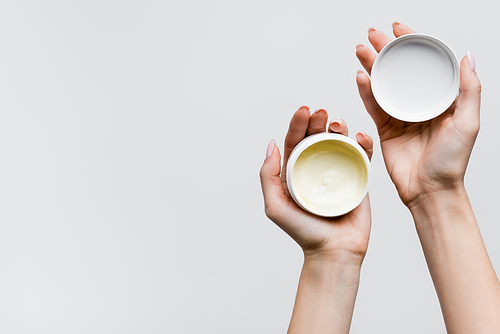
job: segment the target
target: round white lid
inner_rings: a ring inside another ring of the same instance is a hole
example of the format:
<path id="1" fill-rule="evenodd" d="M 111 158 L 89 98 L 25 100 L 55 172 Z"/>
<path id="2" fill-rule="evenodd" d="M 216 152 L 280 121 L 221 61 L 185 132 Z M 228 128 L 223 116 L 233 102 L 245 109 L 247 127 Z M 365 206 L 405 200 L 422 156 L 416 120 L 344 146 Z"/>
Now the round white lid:
<path id="1" fill-rule="evenodd" d="M 432 36 L 414 33 L 402 36 L 392 41 L 385 46 L 378 55 L 372 67 L 371 78 L 372 90 L 375 98 L 384 111 L 390 115 L 400 120 L 412 122 L 418 122 L 431 119 L 446 111 L 454 101 L 459 91 L 460 77 L 460 70 L 458 61 L 452 50 L 443 42 Z"/>

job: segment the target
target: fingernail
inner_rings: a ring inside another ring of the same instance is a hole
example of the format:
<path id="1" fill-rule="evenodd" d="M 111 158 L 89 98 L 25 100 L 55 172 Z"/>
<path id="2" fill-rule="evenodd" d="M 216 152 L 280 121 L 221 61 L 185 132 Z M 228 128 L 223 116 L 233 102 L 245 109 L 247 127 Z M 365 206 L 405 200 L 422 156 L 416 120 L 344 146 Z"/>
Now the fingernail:
<path id="1" fill-rule="evenodd" d="M 320 111 L 326 111 L 322 108 L 319 108 L 315 110 L 315 114 L 316 113 Z"/>
<path id="2" fill-rule="evenodd" d="M 335 123 L 340 126 L 342 124 L 342 120 L 340 119 L 334 119 L 330 122 L 330 126 L 331 126 Z"/>
<path id="3" fill-rule="evenodd" d="M 357 76 L 358 75 L 365 73 L 361 70 L 358 70 L 357 72 Z"/>
<path id="4" fill-rule="evenodd" d="M 365 46 L 363 44 L 359 44 L 357 45 L 356 46 L 356 50 L 357 52 L 359 48 Z"/>
<path id="5" fill-rule="evenodd" d="M 358 132 L 358 134 L 362 135 L 364 138 L 366 135 L 366 133 L 362 132 Z"/>
<path id="6" fill-rule="evenodd" d="M 376 29 L 372 27 L 370 27 L 367 31 L 368 35 L 369 34 L 374 31 L 376 31 Z"/>
<path id="7" fill-rule="evenodd" d="M 266 159 L 268 159 L 272 154 L 273 153 L 276 141 L 273 138 L 268 145 L 266 153 Z"/>
<path id="8" fill-rule="evenodd" d="M 471 70 L 475 72 L 475 70 L 476 66 L 474 57 L 472 53 L 473 52 L 467 51 L 466 55 L 467 57 L 469 66 Z"/>
<path id="9" fill-rule="evenodd" d="M 399 25 L 401 23 L 397 21 L 394 21 L 391 25 L 391 26 L 394 30 L 395 25 Z"/>

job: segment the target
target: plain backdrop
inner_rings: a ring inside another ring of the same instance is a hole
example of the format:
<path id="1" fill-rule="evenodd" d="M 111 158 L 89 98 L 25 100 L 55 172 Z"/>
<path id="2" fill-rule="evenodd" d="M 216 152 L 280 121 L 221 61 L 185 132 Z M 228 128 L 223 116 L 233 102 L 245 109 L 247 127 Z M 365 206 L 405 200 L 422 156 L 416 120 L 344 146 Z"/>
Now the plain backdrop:
<path id="1" fill-rule="evenodd" d="M 355 83 L 356 70 L 362 69 L 355 56 L 355 45 L 368 44 L 366 30 L 373 26 L 392 37 L 391 23 L 396 20 L 446 41 L 460 60 L 469 49 L 474 53 L 483 89 L 482 124 L 465 181 L 491 259 L 498 272 L 500 263 L 498 123 L 499 67 L 498 18 L 489 1 L 479 0 L 466 4 L 424 0 L 417 2 L 383 1 L 228 1 L 137 1 L 33 1 L 0 1 L 0 333 L 15 333 L 285 333 L 288 326 L 303 259 L 300 248 L 265 216 L 258 174 L 269 141 L 274 138 L 280 148 L 293 112 L 303 105 L 326 109 L 332 117 L 346 119 L 352 136 L 362 130 L 376 138 L 376 130 L 360 100 Z M 373 225 L 368 255 L 365 259 L 351 333 L 446 333 L 436 296 L 409 212 L 401 203 L 387 175 L 376 139 L 371 190 Z"/>

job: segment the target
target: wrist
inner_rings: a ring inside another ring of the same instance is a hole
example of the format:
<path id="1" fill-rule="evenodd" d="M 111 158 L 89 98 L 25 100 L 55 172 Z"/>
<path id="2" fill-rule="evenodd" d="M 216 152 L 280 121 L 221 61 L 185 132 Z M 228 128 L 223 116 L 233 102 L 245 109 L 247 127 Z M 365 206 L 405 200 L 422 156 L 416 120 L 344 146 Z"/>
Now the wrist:
<path id="1" fill-rule="evenodd" d="M 304 263 L 310 265 L 320 266 L 324 268 L 330 268 L 343 269 L 351 271 L 359 271 L 361 267 L 364 258 L 364 254 L 356 254 L 346 251 L 336 250 L 338 251 L 332 251 L 325 253 L 318 252 L 304 251 Z"/>
<path id="2" fill-rule="evenodd" d="M 465 187 L 463 186 L 435 191 L 423 194 L 407 205 L 414 219 L 417 228 L 424 226 L 444 227 L 443 224 L 454 224 L 462 220 L 457 218 L 472 218 L 470 219 L 465 219 L 466 222 L 475 222 L 475 220 Z"/>
<path id="3" fill-rule="evenodd" d="M 323 258 L 307 256 L 304 259 L 303 271 L 313 280 L 324 283 L 331 287 L 344 288 L 358 288 L 361 268 L 361 261 L 341 261 L 335 260 L 333 261 L 329 258 Z"/>
<path id="4" fill-rule="evenodd" d="M 305 251 L 305 257 L 298 288 L 296 300 L 288 333 L 348 333 L 349 331 L 356 297 L 359 285 L 361 263 L 350 259 L 351 256 L 332 257 L 317 253 L 308 255 Z"/>
<path id="5" fill-rule="evenodd" d="M 412 214 L 422 211 L 426 211 L 435 206 L 451 204 L 454 201 L 460 200 L 468 199 L 464 184 L 462 181 L 451 184 L 445 186 L 441 185 L 432 185 L 428 184 L 422 187 L 416 196 L 409 200 L 404 202 Z M 454 200 L 452 201 L 447 201 L 452 199 Z"/>

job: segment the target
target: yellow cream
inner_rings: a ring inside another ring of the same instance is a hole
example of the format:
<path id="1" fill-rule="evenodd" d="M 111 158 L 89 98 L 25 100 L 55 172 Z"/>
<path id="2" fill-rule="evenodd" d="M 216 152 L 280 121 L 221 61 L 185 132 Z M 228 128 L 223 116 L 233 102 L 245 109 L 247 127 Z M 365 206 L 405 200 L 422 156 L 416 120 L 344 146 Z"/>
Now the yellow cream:
<path id="1" fill-rule="evenodd" d="M 336 216 L 339 212 L 346 213 L 361 201 L 366 189 L 368 180 L 368 172 L 363 158 L 357 150 L 348 144 L 340 141 L 326 140 L 312 145 L 303 151 L 298 158 L 293 169 L 292 185 L 295 193 L 302 205 L 319 214 L 327 216 Z"/>

